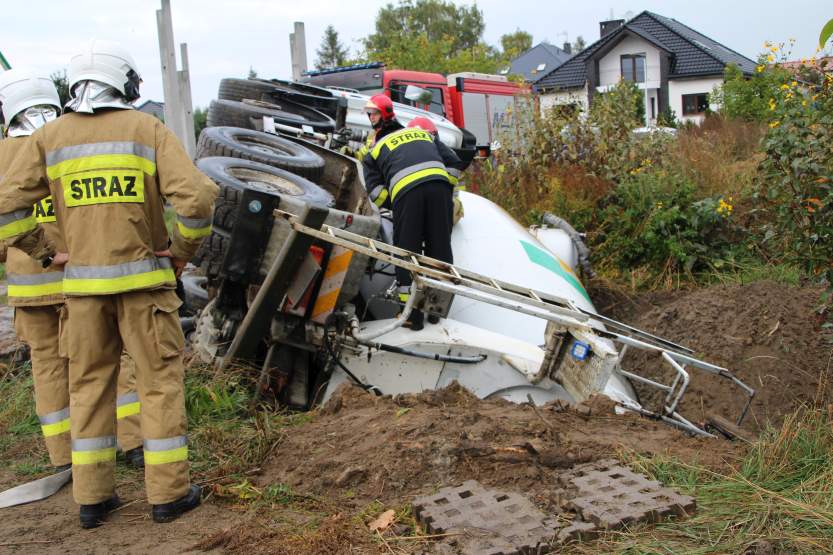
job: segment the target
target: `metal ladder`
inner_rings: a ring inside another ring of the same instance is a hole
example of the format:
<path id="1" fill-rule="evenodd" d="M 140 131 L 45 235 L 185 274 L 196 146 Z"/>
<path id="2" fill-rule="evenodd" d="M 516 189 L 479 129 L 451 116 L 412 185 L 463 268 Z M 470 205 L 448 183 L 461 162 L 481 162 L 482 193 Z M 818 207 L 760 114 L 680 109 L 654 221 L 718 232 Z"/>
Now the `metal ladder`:
<path id="1" fill-rule="evenodd" d="M 277 209 L 274 215 L 287 220 L 294 231 L 353 251 L 411 272 L 418 289 L 462 296 L 554 322 L 567 328 L 595 334 L 621 344 L 619 364 L 629 348 L 657 352 L 674 370 L 676 375 L 672 384 L 668 385 L 619 369 L 623 376 L 666 392 L 663 414 L 652 412 L 632 403 L 622 403 L 623 408 L 648 416 L 661 419 L 673 425 L 701 435 L 714 436 L 679 415 L 677 408 L 689 385 L 690 379 L 686 365 L 714 374 L 731 382 L 745 392 L 748 397 L 736 421 L 737 425 L 741 424 L 751 404 L 756 391 L 739 379 L 729 370 L 694 357 L 691 349 L 615 320 L 581 308 L 570 300 L 530 288 L 499 280 L 370 238 L 324 224 L 318 229 L 302 224 L 296 216 Z"/>

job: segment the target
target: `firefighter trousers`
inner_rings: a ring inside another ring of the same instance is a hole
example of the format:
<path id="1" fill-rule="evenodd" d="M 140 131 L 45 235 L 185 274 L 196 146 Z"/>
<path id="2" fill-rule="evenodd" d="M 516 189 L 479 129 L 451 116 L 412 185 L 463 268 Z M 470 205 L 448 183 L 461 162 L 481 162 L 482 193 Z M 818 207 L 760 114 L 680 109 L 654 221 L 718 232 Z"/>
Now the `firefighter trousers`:
<path id="1" fill-rule="evenodd" d="M 451 245 L 451 234 L 453 222 L 453 188 L 447 181 L 429 181 L 418 185 L 405 193 L 402 198 L 397 198 L 393 206 L 394 240 L 395 246 L 419 253 L 422 252 L 427 256 L 446 262 L 453 263 L 453 257 Z M 412 279 L 409 271 L 396 267 L 397 282 L 401 286 L 410 286 Z"/>
<path id="2" fill-rule="evenodd" d="M 15 307 L 15 329 L 20 340 L 29 345 L 34 387 L 36 410 L 51 462 L 56 467 L 71 463 L 68 373 L 68 361 L 59 345 L 59 322 L 62 305 Z M 125 451 L 142 445 L 139 417 L 140 407 L 135 386 L 134 364 L 126 355 L 122 361 L 118 379 L 118 444 Z"/>
<path id="3" fill-rule="evenodd" d="M 123 348 L 135 363 L 138 395 L 141 405 L 141 429 L 144 440 L 145 478 L 148 501 L 154 505 L 173 501 L 185 495 L 189 488 L 189 475 L 182 356 L 184 341 L 177 310 L 181 303 L 173 290 L 144 290 L 120 294 L 66 298 L 67 322 L 64 342 L 69 359 L 69 380 L 74 498 L 79 505 L 103 502 L 114 494 L 116 391 L 116 373 Z"/>

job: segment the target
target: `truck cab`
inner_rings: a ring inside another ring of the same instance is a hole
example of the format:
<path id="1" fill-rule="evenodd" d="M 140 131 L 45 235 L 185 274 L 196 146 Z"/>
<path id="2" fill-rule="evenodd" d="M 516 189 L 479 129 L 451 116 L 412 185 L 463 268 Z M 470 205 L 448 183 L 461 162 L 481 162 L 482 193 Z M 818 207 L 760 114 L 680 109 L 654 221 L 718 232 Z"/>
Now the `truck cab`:
<path id="1" fill-rule="evenodd" d="M 307 72 L 303 81 L 314 85 L 351 91 L 368 95 L 385 94 L 395 102 L 424 110 L 447 119 L 463 131 L 464 139 L 463 148 L 485 150 L 497 140 L 501 129 L 509 125 L 509 115 L 522 109 L 522 104 L 529 101 L 529 89 L 502 76 L 470 72 L 458 73 L 446 76 L 436 73 L 394 69 L 386 69 L 382 62 Z"/>

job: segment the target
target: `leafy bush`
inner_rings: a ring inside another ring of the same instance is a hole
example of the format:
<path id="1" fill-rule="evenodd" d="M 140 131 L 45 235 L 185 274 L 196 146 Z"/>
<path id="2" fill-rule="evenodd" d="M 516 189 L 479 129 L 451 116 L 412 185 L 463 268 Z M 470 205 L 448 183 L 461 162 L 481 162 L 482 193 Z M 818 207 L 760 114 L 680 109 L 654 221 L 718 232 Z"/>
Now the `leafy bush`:
<path id="1" fill-rule="evenodd" d="M 796 79 L 783 83 L 768 101 L 769 129 L 763 144 L 764 158 L 761 164 L 758 185 L 758 198 L 769 217 L 763 228 L 765 246 L 771 251 L 783 252 L 789 261 L 796 263 L 809 275 L 822 277 L 829 285 L 833 283 L 833 155 L 833 76 L 811 58 L 799 71 L 802 83 Z"/>
<path id="2" fill-rule="evenodd" d="M 728 256 L 731 248 L 726 231 L 734 208 L 731 198 L 713 197 L 697 199 L 697 187 L 682 175 L 659 170 L 635 172 L 623 180 L 606 200 L 606 207 L 600 212 L 598 225 L 593 238 L 594 250 L 600 268 L 621 271 L 644 266 L 651 266 L 664 272 L 681 272 L 690 273 L 711 268 L 714 262 Z"/>
<path id="3" fill-rule="evenodd" d="M 726 118 L 750 121 L 764 122 L 768 120 L 769 110 L 769 101 L 777 92 L 780 86 L 789 78 L 789 73 L 777 66 L 767 71 L 767 64 L 776 61 L 773 52 L 759 56 L 756 73 L 750 78 L 746 77 L 736 65 L 727 66 L 724 73 L 724 82 L 722 86 L 715 89 L 711 96 L 711 102 L 721 105 L 720 111 Z"/>

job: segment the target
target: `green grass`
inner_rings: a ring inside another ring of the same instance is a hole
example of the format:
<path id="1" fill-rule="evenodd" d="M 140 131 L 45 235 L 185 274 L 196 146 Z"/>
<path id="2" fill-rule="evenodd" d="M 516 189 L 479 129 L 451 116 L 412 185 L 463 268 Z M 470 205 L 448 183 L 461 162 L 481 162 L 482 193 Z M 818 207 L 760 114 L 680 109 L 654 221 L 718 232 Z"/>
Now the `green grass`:
<path id="1" fill-rule="evenodd" d="M 787 285 L 798 286 L 801 278 L 801 272 L 799 268 L 793 265 L 785 264 L 767 264 L 758 260 L 754 261 L 727 263 L 718 267 L 713 267 L 713 271 L 704 275 L 704 283 L 715 283 L 741 285 L 767 280 Z"/>
<path id="2" fill-rule="evenodd" d="M 661 456 L 648 458 L 630 454 L 632 468 L 696 498 L 698 511 L 690 519 L 665 522 L 654 526 L 640 526 L 627 530 L 609 533 L 597 541 L 574 546 L 578 552 L 656 553 L 743 553 L 757 542 L 767 541 L 777 553 L 833 553 L 833 428 L 830 416 L 820 409 L 806 409 L 793 414 L 780 429 L 769 429 L 752 448 L 741 464 L 727 472 L 715 472 L 699 466 Z"/>

